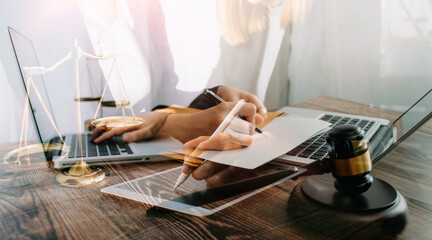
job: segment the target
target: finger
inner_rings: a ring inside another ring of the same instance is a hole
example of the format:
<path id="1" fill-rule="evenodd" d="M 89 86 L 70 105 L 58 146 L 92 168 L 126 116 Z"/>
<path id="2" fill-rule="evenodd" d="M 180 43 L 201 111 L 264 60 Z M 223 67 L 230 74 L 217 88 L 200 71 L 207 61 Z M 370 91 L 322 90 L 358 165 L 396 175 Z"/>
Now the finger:
<path id="1" fill-rule="evenodd" d="M 183 152 L 185 156 L 184 159 L 184 166 L 189 166 L 193 169 L 198 166 L 204 161 L 200 158 L 196 158 L 204 151 L 200 150 L 201 149 L 200 144 L 210 138 L 207 136 L 202 136 L 197 138 L 186 143 L 183 147 Z M 185 167 L 184 171 L 190 171 L 188 172 L 194 171 L 189 168 Z"/>
<path id="2" fill-rule="evenodd" d="M 183 151 L 185 155 L 184 162 L 184 166 L 196 167 L 202 165 L 203 159 L 197 157 L 205 150 L 229 150 L 238 148 L 252 144 L 252 137 L 248 135 L 244 138 L 239 139 L 235 138 L 229 134 L 225 133 L 221 133 L 213 138 L 209 139 L 209 137 L 200 137 L 189 142 L 184 146 Z M 193 171 L 189 167 L 185 167 L 183 172 L 189 172 Z"/>
<path id="3" fill-rule="evenodd" d="M 107 128 L 103 126 L 104 127 L 97 127 L 94 129 L 90 140 L 93 142 L 94 140 L 95 139 L 101 135 L 101 134 L 107 130 Z"/>
<path id="4" fill-rule="evenodd" d="M 263 117 L 260 115 L 256 114 L 255 117 L 255 124 L 258 125 L 262 124 L 264 121 L 264 117 Z"/>
<path id="5" fill-rule="evenodd" d="M 240 139 L 238 139 L 227 133 L 221 133 L 210 139 L 209 140 L 202 142 L 197 148 L 200 150 L 230 150 L 238 148 L 245 146 L 249 146 L 252 142 L 252 137 L 250 136 L 245 137 Z"/>
<path id="6" fill-rule="evenodd" d="M 264 118 L 258 114 L 256 112 L 256 107 L 254 104 L 250 103 L 244 103 L 242 107 L 238 112 L 237 114 L 247 119 L 245 119 L 245 120 L 254 124 L 257 125 L 261 124 L 264 120 Z M 231 110 L 234 107 L 230 106 L 229 106 Z"/>
<path id="7" fill-rule="evenodd" d="M 237 113 L 237 114 L 245 117 L 247 121 L 252 123 L 255 124 L 256 120 L 255 122 L 256 116 L 259 114 L 256 114 L 256 107 L 254 104 L 250 103 L 244 103 L 243 105 Z"/>
<path id="8" fill-rule="evenodd" d="M 209 161 L 206 161 L 198 167 L 192 172 L 192 175 L 195 179 L 200 180 L 205 179 L 214 175 L 226 168 L 229 166 L 227 165 L 221 164 Z"/>
<path id="9" fill-rule="evenodd" d="M 185 155 L 184 160 L 183 166 L 189 166 L 193 168 L 195 168 L 201 165 L 204 161 L 204 159 L 190 156 Z"/>
<path id="10" fill-rule="evenodd" d="M 264 105 L 259 99 L 258 97 L 253 94 L 251 94 L 247 92 L 242 91 L 238 89 L 226 86 L 220 86 L 217 91 L 217 94 L 221 97 L 226 101 L 233 101 L 237 102 L 238 100 L 243 99 L 248 102 L 250 102 L 256 105 L 256 111 L 262 113 L 266 113 L 267 111 L 266 107 Z"/>
<path id="11" fill-rule="evenodd" d="M 254 125 L 250 123 L 239 118 L 234 118 L 231 122 L 228 127 L 225 131 L 226 132 L 229 130 L 231 130 L 238 133 L 250 135 L 253 134 L 255 127 Z M 236 136 L 234 135 L 230 133 L 231 135 Z"/>
<path id="12" fill-rule="evenodd" d="M 183 151 L 185 155 L 184 162 L 185 165 L 189 165 L 195 167 L 202 163 L 202 159 L 197 158 L 200 154 L 206 150 L 230 150 L 240 148 L 245 146 L 249 146 L 252 142 L 252 137 L 248 135 L 245 137 L 238 139 L 229 134 L 225 133 L 221 133 L 210 139 L 207 137 L 200 137 L 189 142 L 184 146 Z"/>
<path id="13" fill-rule="evenodd" d="M 191 156 L 194 151 L 197 147 L 199 145 L 203 142 L 209 139 L 209 136 L 202 136 L 185 143 L 183 147 L 183 154 L 186 155 Z"/>
<path id="14" fill-rule="evenodd" d="M 123 141 L 126 142 L 133 142 L 148 138 L 152 137 L 153 136 L 153 132 L 152 131 L 153 125 L 145 125 L 147 126 L 142 126 L 142 127 L 138 129 L 125 134 L 123 137 Z"/>
<path id="15" fill-rule="evenodd" d="M 123 134 L 124 132 L 128 131 L 128 128 L 116 128 L 105 132 L 101 135 L 95 139 L 94 138 L 94 143 L 99 143 L 110 138 L 114 136 Z"/>
<path id="16" fill-rule="evenodd" d="M 250 103 L 253 103 L 256 107 L 256 111 L 260 113 L 267 113 L 267 109 L 264 105 L 258 98 L 258 97 L 252 94 L 247 94 L 244 96 L 244 100 Z"/>
<path id="17" fill-rule="evenodd" d="M 230 128 L 227 128 L 224 132 L 227 134 L 231 135 L 234 138 L 239 140 L 242 139 L 246 138 L 250 136 L 249 133 L 246 134 L 234 131 Z"/>
<path id="18" fill-rule="evenodd" d="M 182 172 L 185 174 L 192 174 L 192 173 L 195 169 L 195 167 L 185 164 L 184 164 L 182 168 Z"/>
<path id="19" fill-rule="evenodd" d="M 253 140 L 252 136 L 243 134 L 239 135 L 239 137 L 236 137 L 230 134 L 226 134 L 228 135 L 226 142 L 230 143 L 225 146 L 224 150 L 230 150 L 239 148 L 244 147 L 250 146 L 252 144 Z M 238 132 L 237 134 L 239 134 Z"/>

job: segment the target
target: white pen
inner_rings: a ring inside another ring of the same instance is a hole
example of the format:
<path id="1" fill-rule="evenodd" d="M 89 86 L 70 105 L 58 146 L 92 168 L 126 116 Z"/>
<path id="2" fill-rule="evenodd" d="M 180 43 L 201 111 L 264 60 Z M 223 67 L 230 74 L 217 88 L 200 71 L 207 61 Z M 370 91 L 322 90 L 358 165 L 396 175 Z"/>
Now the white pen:
<path id="1" fill-rule="evenodd" d="M 204 94 L 217 104 L 219 104 L 225 102 L 225 101 L 213 92 L 207 89 L 204 92 Z M 261 134 L 263 134 L 262 130 L 257 127 L 255 127 L 255 131 Z M 243 116 L 240 116 L 240 115 L 236 117 L 238 117 L 244 120 L 246 120 L 247 119 Z"/>
<path id="2" fill-rule="evenodd" d="M 237 115 L 242 106 L 244 105 L 245 101 L 241 98 L 234 107 L 228 114 L 225 118 L 212 135 L 211 135 L 209 139 L 210 139 L 222 132 L 226 129 L 231 122 Z M 179 176 L 173 189 L 174 192 L 180 185 L 186 181 L 190 174 L 186 174 L 182 172 L 181 172 L 180 176 Z"/>

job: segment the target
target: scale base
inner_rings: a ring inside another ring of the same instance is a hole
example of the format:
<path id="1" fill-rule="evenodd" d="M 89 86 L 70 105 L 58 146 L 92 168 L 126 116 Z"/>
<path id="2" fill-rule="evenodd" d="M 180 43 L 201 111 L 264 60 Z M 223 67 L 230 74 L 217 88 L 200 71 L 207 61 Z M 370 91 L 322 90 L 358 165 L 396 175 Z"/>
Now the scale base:
<path id="1" fill-rule="evenodd" d="M 72 187 L 83 187 L 87 186 L 101 182 L 107 178 L 107 176 L 104 171 L 100 168 L 96 167 L 91 169 L 85 162 L 80 162 L 69 169 L 63 170 L 55 176 L 56 182 L 63 186 Z"/>

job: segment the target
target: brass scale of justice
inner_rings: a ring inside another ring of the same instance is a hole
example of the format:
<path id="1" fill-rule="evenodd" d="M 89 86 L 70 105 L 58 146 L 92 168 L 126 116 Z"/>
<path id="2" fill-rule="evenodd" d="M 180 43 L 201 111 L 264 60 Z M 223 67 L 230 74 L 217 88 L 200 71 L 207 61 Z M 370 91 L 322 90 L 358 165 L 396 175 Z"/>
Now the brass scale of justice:
<path id="1" fill-rule="evenodd" d="M 80 101 L 100 100 L 93 118 L 91 120 L 91 124 L 96 127 L 105 127 L 109 129 L 136 126 L 145 123 L 143 119 L 136 116 L 130 104 L 129 98 L 119 70 L 116 57 L 118 53 L 113 53 L 106 56 L 95 56 L 85 52 L 80 48 L 75 38 L 73 49 L 62 59 L 49 68 L 43 67 L 23 67 L 26 79 L 27 90 L 20 135 L 20 139 L 18 148 L 9 152 L 4 156 L 3 161 L 8 164 L 23 165 L 24 161 L 27 165 L 31 165 L 31 159 L 39 158 L 45 153 L 57 151 L 61 151 L 62 155 L 57 160 L 65 159 L 71 149 L 65 142 L 55 122 L 42 98 L 40 93 L 33 80 L 32 75 L 43 75 L 54 70 L 69 60 L 74 60 L 75 76 L 75 87 L 78 134 L 78 142 L 81 152 L 81 161 L 77 163 L 69 169 L 63 170 L 55 176 L 56 182 L 63 186 L 74 187 L 86 186 L 100 182 L 106 179 L 106 174 L 100 167 L 89 167 L 83 159 L 82 148 L 83 144 L 81 135 L 82 131 L 81 112 Z M 113 62 L 107 79 L 100 98 L 80 98 L 80 91 L 79 61 L 83 56 L 92 60 L 112 60 Z M 28 131 L 30 106 L 29 97 L 32 90 L 42 105 L 43 110 L 47 116 L 51 125 L 55 130 L 62 143 L 46 143 L 28 144 Z M 108 106 L 116 106 L 120 105 L 122 110 L 122 116 L 114 116 L 97 118 L 98 113 L 103 103 L 103 99 L 112 76 L 115 67 L 117 74 L 120 102 L 115 101 L 114 103 L 108 102 Z M 129 108 L 132 115 L 127 117 L 125 108 Z"/>

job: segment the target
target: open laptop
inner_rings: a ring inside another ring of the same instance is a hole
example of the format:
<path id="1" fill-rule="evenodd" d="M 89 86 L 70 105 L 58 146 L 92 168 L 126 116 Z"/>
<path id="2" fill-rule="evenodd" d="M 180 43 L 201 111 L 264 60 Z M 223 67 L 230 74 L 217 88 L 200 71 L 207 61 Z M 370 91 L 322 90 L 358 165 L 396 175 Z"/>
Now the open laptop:
<path id="1" fill-rule="evenodd" d="M 183 144 L 174 138 L 158 139 L 149 141 L 132 143 L 124 143 L 120 137 L 115 137 L 99 144 L 90 143 L 91 132 L 83 132 L 82 137 L 83 147 L 82 156 L 88 165 L 102 165 L 110 163 L 122 163 L 165 160 L 173 159 L 160 154 L 167 154 L 181 151 Z M 23 84 L 23 89 L 26 93 L 27 88 L 23 70 L 24 67 L 40 67 L 32 41 L 9 26 L 8 30 Z M 39 100 L 32 91 L 30 91 L 29 100 L 35 128 L 39 141 L 45 143 L 62 143 L 51 124 Z M 65 153 L 58 151 L 46 154 L 47 161 L 54 161 L 53 168 L 65 168 L 73 166 L 75 163 L 81 160 L 81 151 L 77 134 L 67 134 L 63 137 L 66 144 L 71 147 L 69 152 L 66 157 L 63 157 Z M 53 118 L 54 116 L 43 78 L 41 75 L 34 75 L 33 80 L 38 89 L 43 100 Z"/>
<path id="2" fill-rule="evenodd" d="M 388 120 L 379 118 L 375 118 L 331 112 L 327 112 L 293 107 L 285 107 L 278 110 L 288 114 L 288 116 L 296 116 L 320 119 L 324 121 L 330 122 L 332 127 L 348 124 L 359 126 L 364 132 L 364 139 L 370 141 L 371 147 L 371 157 L 373 162 L 378 161 L 384 154 L 414 131 L 432 116 L 432 88 L 423 95 L 406 111 L 390 125 Z M 328 157 L 328 148 L 325 139 L 327 130 L 313 136 L 298 146 L 287 153 L 279 157 L 277 161 L 293 163 L 299 165 L 308 164 L 317 160 L 321 160 Z"/>

